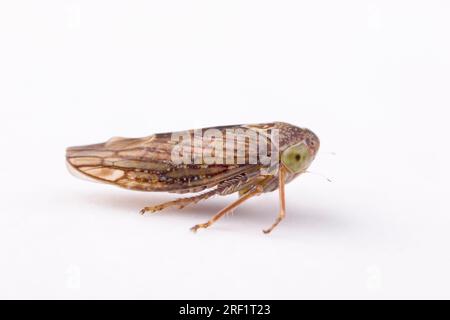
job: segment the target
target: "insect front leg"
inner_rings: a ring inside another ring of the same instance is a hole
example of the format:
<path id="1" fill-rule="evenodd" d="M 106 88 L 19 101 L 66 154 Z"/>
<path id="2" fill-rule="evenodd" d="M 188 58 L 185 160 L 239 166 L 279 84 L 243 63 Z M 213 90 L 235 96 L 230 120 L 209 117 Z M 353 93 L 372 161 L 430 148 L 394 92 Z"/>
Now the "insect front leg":
<path id="1" fill-rule="evenodd" d="M 280 207 L 278 216 L 276 220 L 269 229 L 266 229 L 262 231 L 266 234 L 267 234 L 271 232 L 285 217 L 286 213 L 285 202 L 285 177 L 286 171 L 285 173 L 285 168 L 281 166 L 279 170 L 279 189 Z"/>

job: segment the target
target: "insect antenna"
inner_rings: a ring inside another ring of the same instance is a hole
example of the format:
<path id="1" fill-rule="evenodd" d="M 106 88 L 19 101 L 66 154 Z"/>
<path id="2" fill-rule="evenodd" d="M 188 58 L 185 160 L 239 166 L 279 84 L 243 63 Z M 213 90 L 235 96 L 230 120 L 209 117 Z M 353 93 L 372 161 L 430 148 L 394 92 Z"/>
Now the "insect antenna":
<path id="1" fill-rule="evenodd" d="M 305 171 L 305 173 L 307 173 L 319 176 L 325 179 L 329 182 L 334 182 L 331 179 L 324 175 L 320 173 L 308 171 Z"/>

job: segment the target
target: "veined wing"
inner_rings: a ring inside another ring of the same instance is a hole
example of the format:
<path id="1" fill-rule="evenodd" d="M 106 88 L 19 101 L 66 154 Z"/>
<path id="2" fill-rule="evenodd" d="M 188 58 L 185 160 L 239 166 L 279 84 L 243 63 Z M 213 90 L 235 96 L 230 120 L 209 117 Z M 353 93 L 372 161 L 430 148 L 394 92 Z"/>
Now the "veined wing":
<path id="1" fill-rule="evenodd" d="M 251 139 L 241 134 L 235 135 L 235 142 L 231 149 L 227 149 L 227 134 L 231 130 L 247 132 L 271 129 L 272 124 L 260 124 L 258 125 L 246 125 L 215 127 L 171 133 L 163 133 L 141 138 L 113 138 L 105 143 L 68 148 L 66 156 L 69 167 L 73 173 L 95 181 L 117 185 L 124 188 L 143 191 L 161 191 L 182 193 L 189 192 L 197 192 L 214 186 L 237 175 L 242 174 L 253 176 L 263 167 L 259 163 L 249 163 L 251 148 Z M 204 139 L 200 148 L 194 143 L 197 134 L 202 137 L 205 132 L 222 135 L 222 139 L 210 139 L 208 144 Z M 174 148 L 179 151 L 190 151 L 190 160 L 186 163 L 175 163 L 173 157 Z M 199 161 L 205 154 L 215 156 L 221 148 L 224 161 L 209 164 Z M 238 163 L 238 155 L 244 148 L 245 163 Z M 229 150 L 233 151 L 233 161 L 227 161 L 226 157 L 229 156 Z"/>

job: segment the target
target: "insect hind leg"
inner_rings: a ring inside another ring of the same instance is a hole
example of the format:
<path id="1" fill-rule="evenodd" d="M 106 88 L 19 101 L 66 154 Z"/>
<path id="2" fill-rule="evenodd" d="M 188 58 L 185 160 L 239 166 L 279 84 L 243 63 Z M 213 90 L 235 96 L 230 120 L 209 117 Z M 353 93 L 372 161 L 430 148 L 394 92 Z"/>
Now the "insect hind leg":
<path id="1" fill-rule="evenodd" d="M 238 190 L 245 181 L 247 181 L 247 175 L 242 174 L 227 180 L 226 180 L 221 183 L 214 189 L 210 191 L 192 197 L 186 198 L 182 198 L 171 201 L 157 205 L 143 208 L 140 212 L 142 215 L 148 212 L 152 213 L 160 211 L 173 206 L 177 207 L 180 209 L 182 209 L 188 205 L 195 204 L 202 200 L 205 200 L 215 195 L 225 195 L 233 193 Z"/>
<path id="2" fill-rule="evenodd" d="M 205 200 L 217 194 L 218 192 L 217 190 L 213 190 L 202 194 L 190 197 L 177 199 L 163 203 L 153 206 L 144 207 L 140 212 L 142 215 L 148 212 L 150 213 L 154 213 L 160 211 L 161 211 L 169 207 L 178 207 L 178 209 L 182 209 L 187 206 L 193 204 L 195 204 L 202 200 Z"/>
<path id="3" fill-rule="evenodd" d="M 263 187 L 259 185 L 257 185 L 254 189 L 242 196 L 237 200 L 223 209 L 218 213 L 215 215 L 208 221 L 206 223 L 198 224 L 191 228 L 191 232 L 192 231 L 195 233 L 199 229 L 204 228 L 208 228 L 208 227 L 228 213 L 232 211 L 244 202 L 252 197 L 259 195 L 264 191 Z"/>

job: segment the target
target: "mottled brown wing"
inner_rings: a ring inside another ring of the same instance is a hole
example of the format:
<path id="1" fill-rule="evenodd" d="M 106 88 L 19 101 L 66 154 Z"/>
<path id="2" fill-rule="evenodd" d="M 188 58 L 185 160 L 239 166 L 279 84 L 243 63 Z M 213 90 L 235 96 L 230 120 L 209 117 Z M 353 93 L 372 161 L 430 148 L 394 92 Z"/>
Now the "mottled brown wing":
<path id="1" fill-rule="evenodd" d="M 205 146 L 201 149 L 193 147 L 194 133 L 199 131 L 190 130 L 181 132 L 157 134 L 142 138 L 113 138 L 105 143 L 85 146 L 68 148 L 66 157 L 70 169 L 74 173 L 100 182 L 114 184 L 124 188 L 143 191 L 159 191 L 183 193 L 188 192 L 196 192 L 213 187 L 224 181 L 241 174 L 255 177 L 261 168 L 260 164 L 227 164 L 225 160 L 220 164 L 191 163 L 187 164 L 174 163 L 172 154 L 174 147 L 191 147 L 192 160 L 209 148 Z M 246 125 L 215 127 L 199 129 L 203 132 L 209 129 L 215 129 L 222 133 L 225 140 L 227 129 L 244 129 L 257 130 L 270 128 L 272 124 L 262 124 L 258 125 Z M 181 139 L 173 139 L 174 134 L 178 136 L 188 135 L 192 137 L 191 143 Z M 248 153 L 248 140 L 238 137 Z"/>

